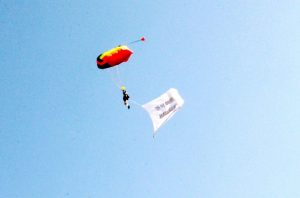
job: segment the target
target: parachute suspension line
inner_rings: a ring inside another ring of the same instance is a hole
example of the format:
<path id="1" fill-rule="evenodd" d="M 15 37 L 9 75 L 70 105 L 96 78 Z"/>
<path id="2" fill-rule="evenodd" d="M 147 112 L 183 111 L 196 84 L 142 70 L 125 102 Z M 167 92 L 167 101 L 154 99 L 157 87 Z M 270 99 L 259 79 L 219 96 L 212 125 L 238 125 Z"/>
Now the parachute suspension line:
<path id="1" fill-rule="evenodd" d="M 111 79 L 114 83 L 114 85 L 118 88 L 121 86 L 115 81 L 116 80 L 111 77 Z"/>
<path id="2" fill-rule="evenodd" d="M 120 87 L 125 85 L 124 84 L 122 81 L 119 69 L 120 68 L 116 67 L 117 78 L 119 81 L 119 88 L 122 88 Z"/>
<path id="3" fill-rule="evenodd" d="M 111 72 L 110 75 L 111 79 L 114 83 L 117 88 L 118 88 L 119 90 L 122 85 L 121 79 L 120 78 L 118 74 L 119 73 L 115 73 L 117 72 L 115 71 L 111 70 L 113 71 L 108 71 Z"/>
<path id="4" fill-rule="evenodd" d="M 115 69 L 109 70 L 111 79 L 114 83 L 115 85 L 118 89 L 122 89 L 122 86 L 124 86 L 124 84 L 121 78 L 120 72 L 118 68 L 118 67 L 113 68 Z"/>

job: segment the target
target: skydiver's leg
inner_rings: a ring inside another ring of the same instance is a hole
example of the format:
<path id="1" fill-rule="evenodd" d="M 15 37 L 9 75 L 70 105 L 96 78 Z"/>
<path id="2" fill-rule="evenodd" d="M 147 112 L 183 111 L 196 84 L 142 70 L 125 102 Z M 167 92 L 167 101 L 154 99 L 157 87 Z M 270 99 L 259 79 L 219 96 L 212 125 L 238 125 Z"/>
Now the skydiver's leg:
<path id="1" fill-rule="evenodd" d="M 128 100 L 126 100 L 125 102 L 124 100 L 124 104 L 129 110 L 130 108 L 130 106 Z"/>

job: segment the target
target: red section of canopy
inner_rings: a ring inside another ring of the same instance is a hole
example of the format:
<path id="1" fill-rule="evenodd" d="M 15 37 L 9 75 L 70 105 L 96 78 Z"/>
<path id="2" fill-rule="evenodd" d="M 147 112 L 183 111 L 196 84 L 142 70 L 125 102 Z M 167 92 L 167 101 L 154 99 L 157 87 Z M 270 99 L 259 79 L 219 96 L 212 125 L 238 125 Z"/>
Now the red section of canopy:
<path id="1" fill-rule="evenodd" d="M 97 64 L 101 65 L 108 64 L 112 67 L 117 65 L 123 62 L 127 62 L 130 57 L 133 53 L 131 50 L 127 49 L 120 49 L 115 53 L 109 56 L 106 56 L 102 57 L 102 62 L 97 62 Z"/>

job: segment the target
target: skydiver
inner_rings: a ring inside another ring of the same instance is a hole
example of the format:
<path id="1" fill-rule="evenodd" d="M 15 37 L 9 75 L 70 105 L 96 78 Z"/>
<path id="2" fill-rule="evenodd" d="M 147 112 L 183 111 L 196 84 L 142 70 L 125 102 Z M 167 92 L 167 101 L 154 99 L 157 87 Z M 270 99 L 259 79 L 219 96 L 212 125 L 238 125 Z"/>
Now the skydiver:
<path id="1" fill-rule="evenodd" d="M 127 106 L 128 109 L 130 109 L 130 106 L 128 101 L 129 99 L 130 98 L 125 89 L 122 90 L 123 94 L 123 97 L 124 105 Z"/>

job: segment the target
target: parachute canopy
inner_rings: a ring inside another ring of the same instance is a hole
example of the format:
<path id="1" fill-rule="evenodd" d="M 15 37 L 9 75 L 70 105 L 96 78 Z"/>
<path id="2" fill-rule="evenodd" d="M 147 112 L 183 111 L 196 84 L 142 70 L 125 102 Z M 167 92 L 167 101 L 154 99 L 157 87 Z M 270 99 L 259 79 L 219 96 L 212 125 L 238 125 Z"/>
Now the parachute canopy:
<path id="1" fill-rule="evenodd" d="M 166 122 L 183 106 L 184 102 L 184 101 L 176 89 L 172 88 L 159 97 L 141 106 L 149 113 L 153 124 L 154 129 L 154 133 Z"/>
<path id="2" fill-rule="evenodd" d="M 124 45 L 119 45 L 121 46 L 116 47 L 101 54 L 97 57 L 97 65 L 99 69 L 104 69 L 108 68 L 113 67 L 120 64 L 124 62 L 127 62 L 130 57 L 133 53 L 128 47 Z"/>

